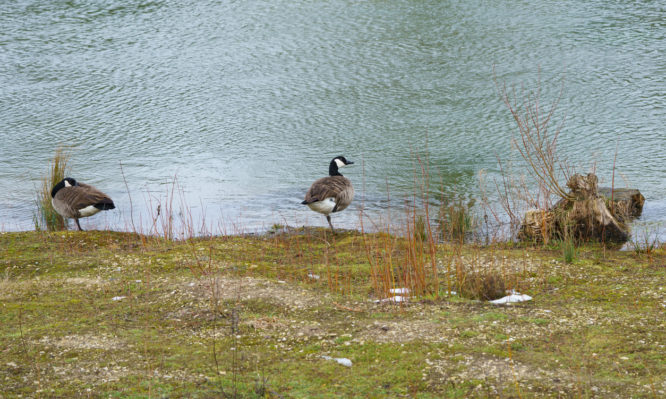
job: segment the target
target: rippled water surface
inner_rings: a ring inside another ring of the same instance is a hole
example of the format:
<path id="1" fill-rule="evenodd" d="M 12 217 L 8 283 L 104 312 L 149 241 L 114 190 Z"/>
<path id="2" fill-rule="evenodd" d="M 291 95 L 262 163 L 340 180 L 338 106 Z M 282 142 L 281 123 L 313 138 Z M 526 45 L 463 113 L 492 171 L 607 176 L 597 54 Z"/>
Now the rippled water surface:
<path id="1" fill-rule="evenodd" d="M 342 153 L 357 164 L 344 173 L 356 184 L 357 203 L 333 219 L 339 227 L 357 228 L 361 202 L 369 212 L 380 212 L 387 206 L 388 190 L 393 205 L 414 191 L 414 152 L 427 155 L 436 191 L 479 196 L 479 171 L 486 171 L 490 179 L 497 174 L 496 155 L 511 158 L 511 137 L 516 134 L 515 123 L 498 97 L 493 77 L 493 64 L 499 80 L 535 88 L 540 67 L 543 102 L 553 101 L 564 78 L 564 90 L 556 118 L 567 117 L 559 140 L 559 151 L 584 173 L 594 166 L 604 184 L 610 185 L 616 145 L 616 185 L 639 188 L 647 199 L 643 220 L 647 223 L 666 222 L 666 12 L 662 2 L 580 1 L 221 1 L 192 0 L 170 1 L 41 1 L 9 0 L 0 5 L 0 221 L 3 230 L 32 229 L 35 191 L 58 144 L 71 148 L 72 177 L 99 187 L 115 200 L 118 210 L 82 222 L 84 226 L 125 229 L 130 216 L 130 199 L 120 170 L 121 161 L 136 217 L 144 223 L 150 219 L 145 209 L 154 208 L 176 175 L 184 198 L 195 214 L 205 213 L 209 222 L 257 231 L 275 223 L 325 225 L 325 219 L 299 205 L 311 181 L 326 174 L 330 159 Z"/>

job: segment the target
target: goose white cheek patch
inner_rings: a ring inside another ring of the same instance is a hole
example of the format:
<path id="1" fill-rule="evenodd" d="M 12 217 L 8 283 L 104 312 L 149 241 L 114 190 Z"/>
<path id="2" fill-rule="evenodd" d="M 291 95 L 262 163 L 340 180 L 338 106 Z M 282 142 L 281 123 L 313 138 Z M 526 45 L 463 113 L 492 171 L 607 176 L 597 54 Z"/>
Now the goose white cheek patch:
<path id="1" fill-rule="evenodd" d="M 339 168 L 346 166 L 344 162 L 343 162 L 339 159 L 335 159 L 335 161 L 337 165 L 338 169 Z"/>

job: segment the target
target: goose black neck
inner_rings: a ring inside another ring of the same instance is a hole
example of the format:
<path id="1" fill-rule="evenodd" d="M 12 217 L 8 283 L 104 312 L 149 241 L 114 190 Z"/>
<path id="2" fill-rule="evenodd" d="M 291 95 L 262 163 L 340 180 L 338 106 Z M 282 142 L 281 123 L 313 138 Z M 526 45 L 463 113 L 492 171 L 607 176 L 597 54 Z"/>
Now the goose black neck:
<path id="1" fill-rule="evenodd" d="M 339 173 L 337 164 L 334 159 L 333 161 L 331 161 L 329 168 L 329 175 L 332 176 L 343 176 L 341 175 L 343 174 Z"/>
<path id="2" fill-rule="evenodd" d="M 61 189 L 65 187 L 64 181 L 62 181 L 55 185 L 51 191 L 51 197 L 54 198 L 57 192 Z"/>

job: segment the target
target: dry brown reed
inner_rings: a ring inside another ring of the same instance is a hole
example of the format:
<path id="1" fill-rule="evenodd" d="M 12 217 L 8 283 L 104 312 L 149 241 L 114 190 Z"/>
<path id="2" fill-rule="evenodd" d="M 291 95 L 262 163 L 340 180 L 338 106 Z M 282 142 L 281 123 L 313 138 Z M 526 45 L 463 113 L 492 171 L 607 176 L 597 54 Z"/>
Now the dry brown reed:
<path id="1" fill-rule="evenodd" d="M 149 213 L 150 225 L 147 232 L 144 232 L 142 222 L 139 222 L 139 231 L 134 227 L 136 233 L 142 234 L 146 233 L 152 236 L 160 237 L 166 240 L 184 240 L 199 237 L 211 236 L 214 227 L 207 222 L 204 206 L 201 204 L 201 212 L 197 217 L 187 201 L 184 189 L 180 184 L 176 174 L 172 179 L 166 183 L 164 192 L 156 195 L 149 192 L 145 194 L 145 203 Z M 218 227 L 222 234 L 226 236 L 226 230 L 221 221 Z M 243 233 L 238 228 L 236 234 Z"/>
<path id="2" fill-rule="evenodd" d="M 56 212 L 52 205 L 51 199 L 51 191 L 54 186 L 64 178 L 69 171 L 68 163 L 70 155 L 64 148 L 58 147 L 55 152 L 50 164 L 48 174 L 42 179 L 41 188 L 38 192 L 36 201 L 37 207 L 37 213 L 34 217 L 34 221 L 36 230 L 44 230 L 53 231 L 66 230 L 68 227 L 68 220 L 64 218 Z"/>
<path id="3" fill-rule="evenodd" d="M 439 296 L 439 280 L 436 257 L 438 236 L 436 230 L 432 228 L 429 201 L 429 171 L 428 164 L 418 153 L 415 157 L 414 192 L 409 202 L 405 207 L 405 214 L 401 227 L 396 227 L 390 212 L 388 222 L 382 227 L 371 221 L 374 231 L 380 232 L 371 238 L 367 234 L 363 215 L 361 215 L 361 229 L 366 257 L 370 265 L 371 284 L 375 295 L 380 298 L 389 298 L 393 296 L 392 290 L 399 288 L 406 288 L 411 296 Z M 387 186 L 387 196 L 390 209 L 390 193 Z"/>
<path id="4" fill-rule="evenodd" d="M 404 210 L 404 218 L 398 223 L 391 219 L 389 210 L 389 222 L 380 227 L 371 221 L 373 230 L 380 232 L 373 235 L 366 234 L 366 220 L 361 216 L 361 229 L 364 248 L 370 268 L 370 281 L 374 295 L 379 298 L 389 298 L 394 296 L 394 288 L 406 288 L 411 296 L 418 297 L 437 298 L 441 295 L 449 296 L 455 291 L 466 297 L 484 300 L 496 299 L 506 295 L 509 290 L 521 288 L 521 277 L 513 265 L 481 256 L 481 247 L 465 245 L 465 237 L 473 225 L 471 210 L 474 201 L 443 202 L 436 216 L 437 223 L 433 224 L 430 212 L 429 189 L 428 184 L 430 180 L 428 164 L 419 156 L 415 156 L 416 167 L 414 193 Z"/>
<path id="5" fill-rule="evenodd" d="M 640 256 L 645 255 L 651 264 L 656 250 L 657 250 L 663 245 L 660 241 L 658 233 L 658 226 L 653 226 L 645 225 L 633 234 L 628 246 L 633 250 L 636 255 Z"/>

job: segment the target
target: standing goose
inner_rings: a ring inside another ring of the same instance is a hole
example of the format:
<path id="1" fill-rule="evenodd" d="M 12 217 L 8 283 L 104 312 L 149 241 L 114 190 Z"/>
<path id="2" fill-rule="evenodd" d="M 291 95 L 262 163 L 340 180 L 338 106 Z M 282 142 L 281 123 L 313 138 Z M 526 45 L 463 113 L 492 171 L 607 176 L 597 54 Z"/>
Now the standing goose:
<path id="1" fill-rule="evenodd" d="M 302 204 L 308 205 L 314 211 L 324 214 L 333 232 L 334 232 L 333 226 L 331 222 L 330 214 L 341 211 L 347 208 L 352 201 L 354 196 L 354 190 L 352 186 L 351 181 L 339 173 L 338 169 L 345 166 L 353 164 L 353 162 L 346 160 L 344 156 L 337 156 L 331 162 L 329 168 L 329 176 L 316 180 L 309 189 Z"/>
<path id="2" fill-rule="evenodd" d="M 52 204 L 57 213 L 66 218 L 74 218 L 78 228 L 81 232 L 82 229 L 79 223 L 79 218 L 91 216 L 102 210 L 110 210 L 115 208 L 113 201 L 104 193 L 89 185 L 77 182 L 75 179 L 67 177 L 55 185 L 51 192 L 52 200 Z"/>

